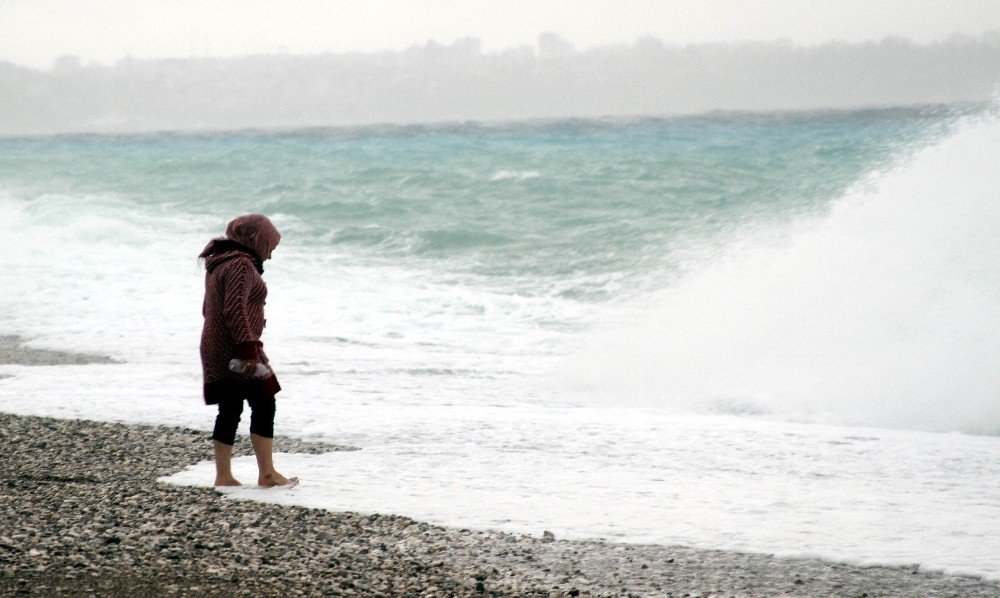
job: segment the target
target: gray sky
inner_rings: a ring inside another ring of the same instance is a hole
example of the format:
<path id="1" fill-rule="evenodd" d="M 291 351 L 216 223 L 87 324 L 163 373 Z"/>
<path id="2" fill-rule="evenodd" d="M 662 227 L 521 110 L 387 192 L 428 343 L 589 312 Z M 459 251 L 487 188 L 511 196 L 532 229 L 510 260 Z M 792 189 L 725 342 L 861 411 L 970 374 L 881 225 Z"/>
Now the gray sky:
<path id="1" fill-rule="evenodd" d="M 301 53 L 396 50 L 433 39 L 446 45 L 463 36 L 480 37 L 487 52 L 525 44 L 535 45 L 539 32 L 554 31 L 579 48 L 618 43 L 630 43 L 643 36 L 655 36 L 668 43 L 787 39 L 806 46 L 835 39 L 854 42 L 898 35 L 921 43 L 941 40 L 956 32 L 973 35 L 1000 28 L 1000 2 L 993 0 L 633 0 L 614 1 L 582 0 L 257 0 L 0 0 L 0 59 L 44 69 L 62 54 L 78 54 L 85 64 L 93 61 L 109 64 L 128 54 L 138 58 L 209 56 L 218 57 L 276 52 Z"/>

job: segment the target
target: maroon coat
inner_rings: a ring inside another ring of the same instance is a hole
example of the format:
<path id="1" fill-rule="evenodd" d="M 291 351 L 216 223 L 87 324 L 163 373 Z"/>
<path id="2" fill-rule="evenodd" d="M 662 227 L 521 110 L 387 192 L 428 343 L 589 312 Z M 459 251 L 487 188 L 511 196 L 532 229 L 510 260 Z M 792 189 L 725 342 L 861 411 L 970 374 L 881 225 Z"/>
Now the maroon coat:
<path id="1" fill-rule="evenodd" d="M 265 324 L 264 310 L 267 288 L 259 273 L 260 261 L 252 251 L 231 241 L 217 241 L 214 251 L 205 257 L 206 275 L 203 307 L 204 323 L 200 345 L 204 379 L 204 397 L 206 404 L 217 404 L 220 399 L 247 391 L 273 395 L 281 389 L 274 374 L 263 380 L 255 380 L 229 370 L 229 363 L 233 358 L 252 359 L 268 364 L 260 339 Z"/>

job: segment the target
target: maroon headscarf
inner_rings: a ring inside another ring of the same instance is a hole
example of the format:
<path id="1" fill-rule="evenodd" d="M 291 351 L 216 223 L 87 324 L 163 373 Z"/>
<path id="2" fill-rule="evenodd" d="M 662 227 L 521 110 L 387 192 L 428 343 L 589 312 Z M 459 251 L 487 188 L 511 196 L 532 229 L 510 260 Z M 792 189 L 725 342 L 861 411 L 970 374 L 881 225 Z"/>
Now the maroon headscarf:
<path id="1" fill-rule="evenodd" d="M 262 260 L 270 258 L 271 253 L 278 244 L 281 237 L 280 233 L 266 216 L 259 214 L 251 214 L 238 217 L 227 224 L 226 238 L 253 249 Z"/>
<path id="2" fill-rule="evenodd" d="M 206 258 L 211 255 L 234 250 L 252 250 L 258 272 L 263 273 L 263 260 L 268 259 L 280 240 L 281 235 L 266 216 L 258 214 L 249 214 L 233 219 L 227 226 L 225 237 L 216 238 L 211 240 L 202 251 L 198 258 Z"/>

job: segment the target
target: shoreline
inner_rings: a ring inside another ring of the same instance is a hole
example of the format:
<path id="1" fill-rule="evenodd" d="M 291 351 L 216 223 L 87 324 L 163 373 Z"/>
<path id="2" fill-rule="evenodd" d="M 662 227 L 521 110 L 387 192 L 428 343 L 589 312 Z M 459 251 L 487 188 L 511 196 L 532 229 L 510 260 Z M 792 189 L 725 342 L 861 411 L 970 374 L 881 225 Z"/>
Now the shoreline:
<path id="1" fill-rule="evenodd" d="M 0 365 L 50 366 L 59 365 L 114 364 L 122 362 L 103 355 L 63 351 L 47 349 L 33 349 L 24 346 L 29 340 L 16 335 L 0 335 Z"/>
<path id="2" fill-rule="evenodd" d="M 228 499 L 215 489 L 174 486 L 156 480 L 212 456 L 206 432 L 181 428 L 45 418 L 0 413 L 0 519 L 0 595 L 160 595 L 216 594 L 228 595 L 595 596 L 864 596 L 995 596 L 1000 594 L 1000 581 L 945 575 L 907 567 L 863 567 L 813 560 L 671 546 L 617 544 L 604 541 L 560 540 L 499 532 L 449 528 L 388 514 L 369 515 Z M 323 452 L 348 448 L 278 438 L 275 449 L 284 452 Z M 235 453 L 250 454 L 249 441 L 241 436 Z"/>
<path id="3" fill-rule="evenodd" d="M 197 594 L 239 596 L 261 595 L 470 596 L 851 596 L 1000 596 L 1000 582 L 924 571 L 910 567 L 866 567 L 816 560 L 675 546 L 623 544 L 599 540 L 568 540 L 438 526 L 398 515 L 340 512 L 227 498 L 212 488 L 178 486 L 156 481 L 212 456 L 209 432 L 161 425 L 139 425 L 0 414 L 0 595 L 87 595 L 164 596 Z M 0 336 L 0 364 L 55 365 L 116 362 L 105 356 L 26 348 L 21 337 Z M 277 452 L 319 453 L 357 448 L 276 438 Z M 233 455 L 252 455 L 247 437 L 239 436 Z"/>

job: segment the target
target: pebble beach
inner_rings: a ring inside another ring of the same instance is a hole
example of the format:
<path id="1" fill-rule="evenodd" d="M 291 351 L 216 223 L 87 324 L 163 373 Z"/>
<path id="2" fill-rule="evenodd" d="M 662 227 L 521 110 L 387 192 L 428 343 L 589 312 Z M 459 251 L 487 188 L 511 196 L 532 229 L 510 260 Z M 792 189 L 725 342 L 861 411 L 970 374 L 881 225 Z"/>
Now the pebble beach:
<path id="1" fill-rule="evenodd" d="M 793 596 L 1000 596 L 1000 583 L 972 577 L 948 576 L 912 567 L 862 567 L 828 562 L 672 546 L 619 544 L 601 541 L 568 541 L 539 530 L 535 536 L 437 526 L 398 515 L 342 512 L 232 500 L 214 489 L 173 486 L 156 480 L 211 457 L 209 434 L 203 430 L 0 414 L 0 595 L 219 596 Z M 64 365 L 104 359 L 96 356 L 23 349 L 16 338 L 5 337 L 0 362 L 27 365 Z M 356 449 L 352 447 L 302 442 L 278 437 L 275 451 L 314 453 Z M 251 454 L 248 440 L 239 438 L 235 453 Z"/>

